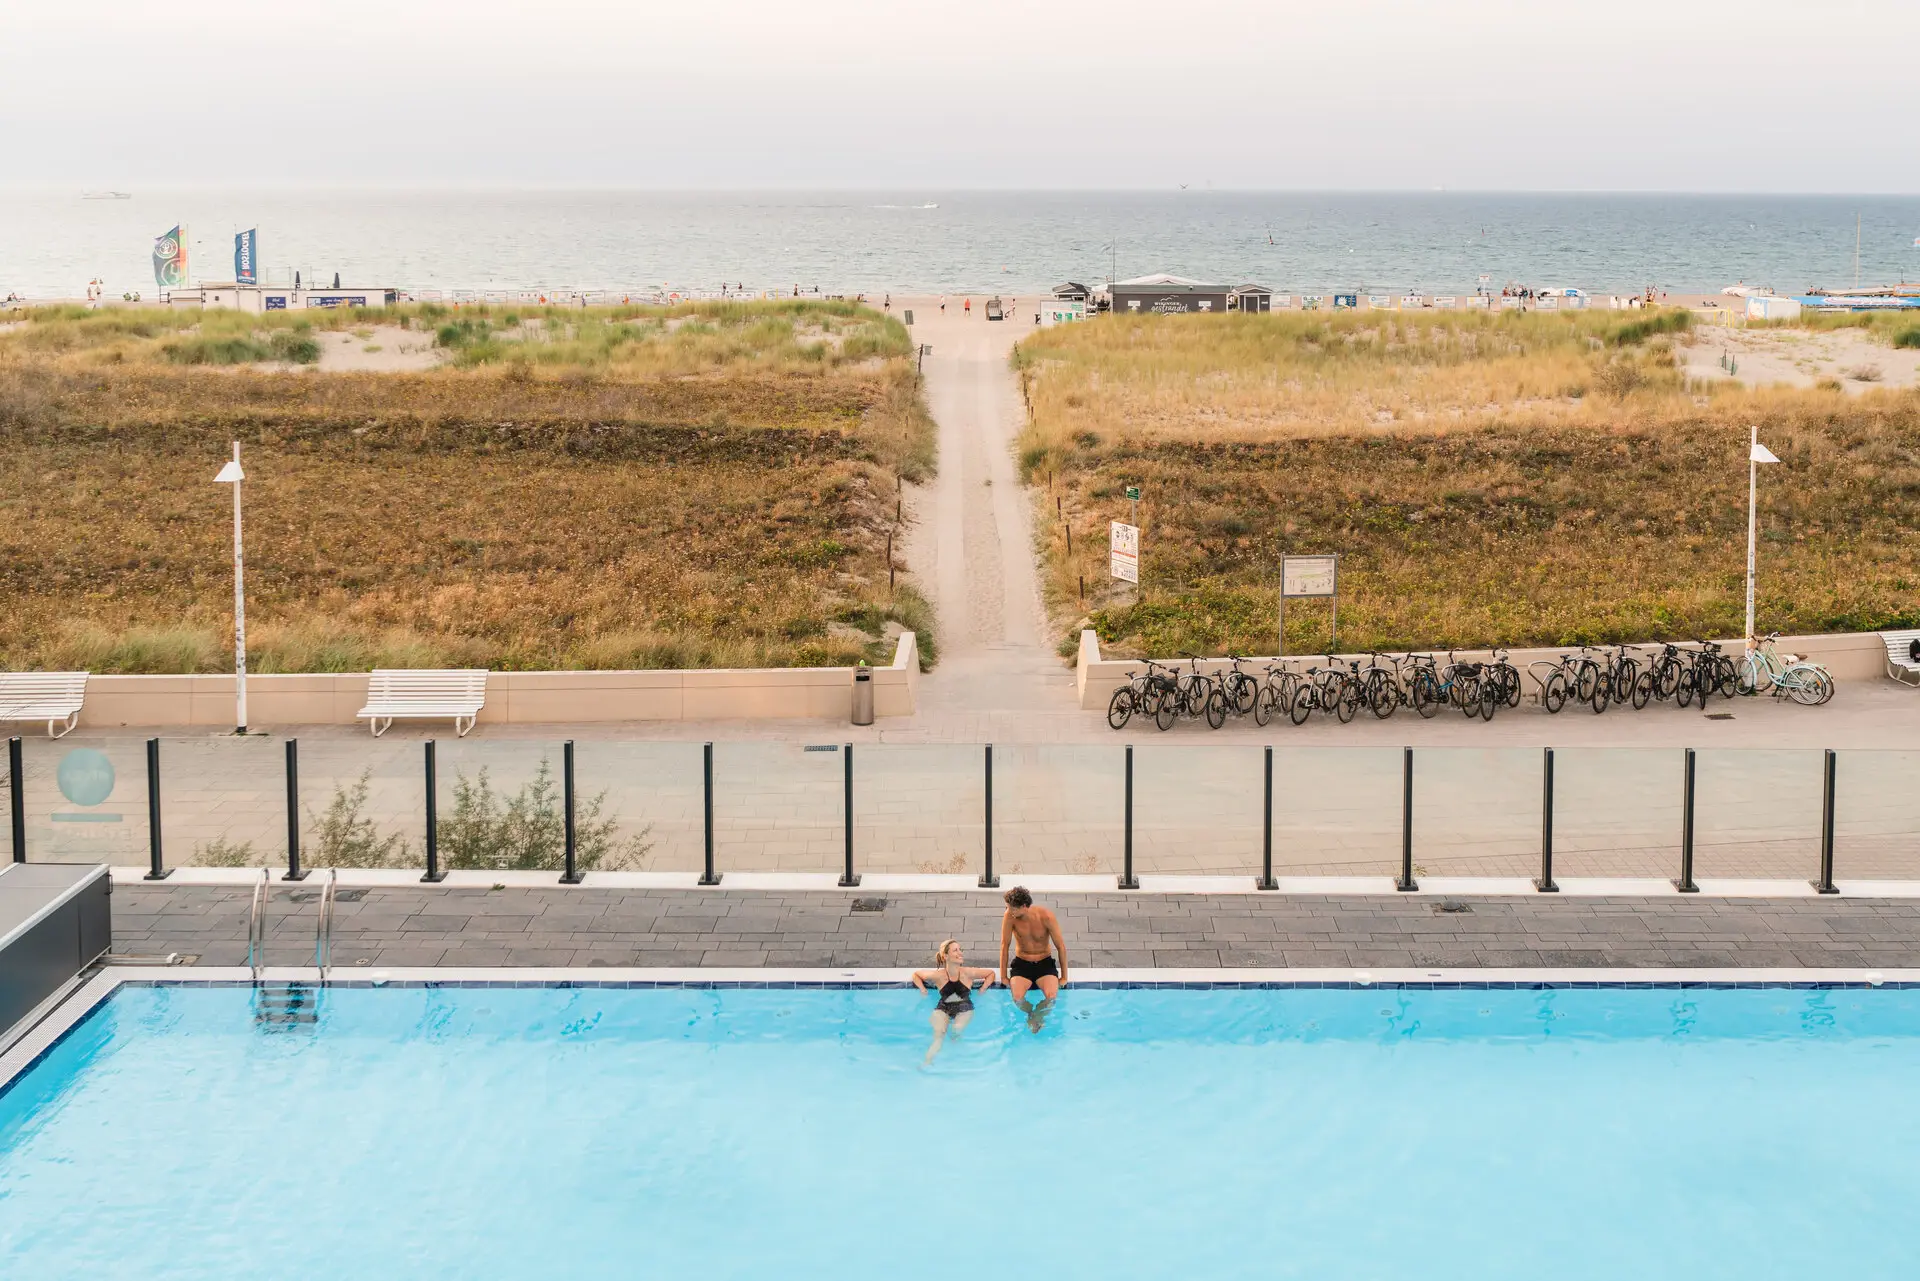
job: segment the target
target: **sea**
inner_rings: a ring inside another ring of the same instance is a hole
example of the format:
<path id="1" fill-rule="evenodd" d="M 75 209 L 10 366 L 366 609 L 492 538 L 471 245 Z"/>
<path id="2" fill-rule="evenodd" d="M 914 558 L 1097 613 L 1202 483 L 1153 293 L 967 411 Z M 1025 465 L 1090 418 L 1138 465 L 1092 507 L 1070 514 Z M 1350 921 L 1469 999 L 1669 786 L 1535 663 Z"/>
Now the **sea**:
<path id="1" fill-rule="evenodd" d="M 77 297 L 97 278 L 109 296 L 154 289 L 150 246 L 165 231 L 185 226 L 193 280 L 232 279 L 233 234 L 255 228 L 266 279 L 395 287 L 408 290 L 573 289 L 859 293 L 1037 292 L 1067 279 L 1095 284 L 1159 271 L 1229 283 L 1253 281 L 1282 292 L 1472 292 L 1480 283 L 1611 292 L 1711 292 L 1738 282 L 1788 292 L 1920 279 L 1920 196 L 1092 191 L 713 192 L 280 189 L 271 191 L 141 190 L 122 198 L 86 198 L 82 191 L 0 191 L 0 296 Z"/>

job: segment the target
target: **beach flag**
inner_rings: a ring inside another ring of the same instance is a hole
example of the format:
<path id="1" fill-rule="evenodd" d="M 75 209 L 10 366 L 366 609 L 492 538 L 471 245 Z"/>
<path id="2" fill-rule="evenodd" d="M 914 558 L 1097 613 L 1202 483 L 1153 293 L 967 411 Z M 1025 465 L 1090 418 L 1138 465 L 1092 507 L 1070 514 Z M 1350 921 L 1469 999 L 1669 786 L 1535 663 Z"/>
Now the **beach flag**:
<path id="1" fill-rule="evenodd" d="M 163 288 L 183 286 L 187 281 L 187 249 L 182 227 L 178 225 L 155 239 L 152 258 L 156 284 Z"/>
<path id="2" fill-rule="evenodd" d="M 253 284 L 258 282 L 257 265 L 257 228 L 235 234 L 234 259 L 234 276 L 237 283 Z"/>

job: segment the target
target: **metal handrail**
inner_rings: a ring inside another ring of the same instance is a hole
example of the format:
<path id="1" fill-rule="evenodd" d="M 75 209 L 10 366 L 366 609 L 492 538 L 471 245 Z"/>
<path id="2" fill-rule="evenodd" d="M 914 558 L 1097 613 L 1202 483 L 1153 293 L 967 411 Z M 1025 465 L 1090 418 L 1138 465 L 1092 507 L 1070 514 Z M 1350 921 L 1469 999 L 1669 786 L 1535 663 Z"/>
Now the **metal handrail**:
<path id="1" fill-rule="evenodd" d="M 316 927 L 315 962 L 319 983 L 324 986 L 331 963 L 332 926 L 337 878 L 337 869 L 329 868 L 321 892 L 318 920 Z"/>
<path id="2" fill-rule="evenodd" d="M 264 960 L 267 903 L 270 890 L 268 869 L 262 867 L 260 871 L 260 879 L 255 885 L 250 908 L 248 931 L 248 964 L 253 982 L 256 986 L 260 981 Z"/>

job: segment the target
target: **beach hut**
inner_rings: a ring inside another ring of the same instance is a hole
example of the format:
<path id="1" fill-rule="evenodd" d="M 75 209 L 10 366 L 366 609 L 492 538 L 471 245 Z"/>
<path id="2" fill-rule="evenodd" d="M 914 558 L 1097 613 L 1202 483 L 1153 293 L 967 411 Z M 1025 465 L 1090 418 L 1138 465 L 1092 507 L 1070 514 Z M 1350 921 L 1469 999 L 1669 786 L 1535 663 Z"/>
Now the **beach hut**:
<path id="1" fill-rule="evenodd" d="M 1272 310 L 1274 297 L 1273 291 L 1264 286 L 1251 283 L 1244 283 L 1234 287 L 1228 294 L 1227 309 L 1245 312 L 1264 312 Z"/>
<path id="2" fill-rule="evenodd" d="M 1227 285 L 1204 282 L 1166 274 L 1155 274 L 1112 283 L 1110 289 L 1112 310 L 1117 314 L 1134 313 L 1170 314 L 1198 313 L 1223 313 L 1227 311 L 1231 290 Z"/>
<path id="3" fill-rule="evenodd" d="M 1060 302 L 1077 302 L 1084 305 L 1090 302 L 1093 292 L 1087 285 L 1070 281 L 1053 286 L 1050 292 L 1053 299 Z"/>

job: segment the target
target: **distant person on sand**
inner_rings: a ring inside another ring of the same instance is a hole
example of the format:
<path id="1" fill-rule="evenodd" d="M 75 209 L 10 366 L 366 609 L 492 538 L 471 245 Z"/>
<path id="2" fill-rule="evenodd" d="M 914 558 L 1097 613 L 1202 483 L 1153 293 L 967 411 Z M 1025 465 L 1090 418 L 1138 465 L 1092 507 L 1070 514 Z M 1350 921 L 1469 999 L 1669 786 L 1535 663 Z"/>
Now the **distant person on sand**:
<path id="1" fill-rule="evenodd" d="M 1016 1004 L 1027 1014 L 1030 1030 L 1039 1033 L 1061 987 L 1067 983 L 1067 951 L 1056 915 L 1049 909 L 1035 905 L 1028 889 L 1017 885 L 1007 891 L 1003 899 L 1007 905 L 1001 928 L 999 978 L 1007 987 Z M 1027 1002 L 1028 994 L 1037 986 L 1043 997 L 1037 1006 Z M 1010 965 L 1008 955 L 1010 946 L 1014 954 Z"/>
<path id="2" fill-rule="evenodd" d="M 941 312 L 944 315 L 947 305 L 947 300 L 945 295 L 941 295 L 939 307 Z"/>
<path id="3" fill-rule="evenodd" d="M 963 313 L 968 316 L 970 316 L 970 297 L 963 300 Z"/>
<path id="4" fill-rule="evenodd" d="M 983 991 L 995 982 L 995 973 L 992 969 L 964 967 L 964 951 L 955 940 L 949 939 L 941 943 L 935 953 L 935 969 L 914 972 L 912 980 L 916 989 L 924 995 L 928 990 L 928 984 L 936 981 L 940 984 L 930 1017 L 933 1035 L 923 1062 L 930 1065 L 941 1049 L 949 1030 L 957 1037 L 971 1019 L 974 1009 L 972 994 L 977 989 Z"/>

